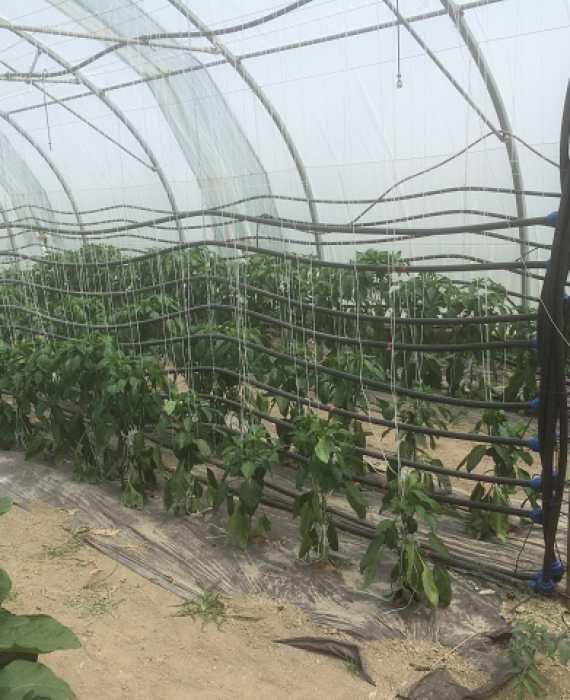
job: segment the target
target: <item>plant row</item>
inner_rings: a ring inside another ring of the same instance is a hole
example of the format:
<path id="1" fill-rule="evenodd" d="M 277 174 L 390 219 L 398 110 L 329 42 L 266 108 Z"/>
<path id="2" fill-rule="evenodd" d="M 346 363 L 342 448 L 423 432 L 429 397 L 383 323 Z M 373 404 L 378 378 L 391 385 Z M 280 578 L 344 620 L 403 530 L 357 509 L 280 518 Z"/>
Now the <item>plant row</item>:
<path id="1" fill-rule="evenodd" d="M 302 359 L 309 350 L 344 371 L 350 371 L 351 358 L 359 352 L 387 379 L 407 388 L 417 383 L 450 396 L 511 401 L 536 397 L 536 353 L 530 348 L 463 350 L 462 345 L 510 340 L 527 341 L 536 337 L 534 320 L 516 320 L 518 313 L 528 311 L 514 304 L 503 286 L 484 278 L 464 285 L 438 274 L 404 275 L 396 273 L 314 267 L 258 253 L 232 262 L 205 247 L 152 255 L 141 261 L 131 261 L 111 246 L 87 245 L 75 252 L 46 254 L 46 260 L 24 270 L 9 268 L 0 275 L 0 325 L 6 341 L 39 333 L 78 338 L 94 327 L 106 330 L 124 344 L 162 342 L 167 356 L 180 367 L 188 360 L 177 339 L 216 333 L 239 335 L 265 347 Z M 355 262 L 376 265 L 403 264 L 399 256 L 371 250 L 357 255 Z M 440 319 L 441 325 L 393 324 L 392 319 Z M 433 353 L 421 350 L 424 344 L 455 346 L 453 351 Z M 493 322 L 446 325 L 446 321 L 483 317 Z M 259 355 L 253 359 L 255 371 L 261 375 L 267 362 Z M 382 343 L 375 347 L 354 345 L 354 341 Z M 411 345 L 418 349 L 400 350 L 398 344 Z M 232 352 L 227 343 L 217 354 Z M 500 321 L 504 315 L 515 320 Z"/>
<path id="2" fill-rule="evenodd" d="M 141 509 L 160 478 L 164 479 L 164 508 L 178 512 L 196 512 L 207 502 L 214 510 L 227 509 L 227 534 L 244 548 L 251 537 L 268 535 L 271 524 L 267 514 L 259 515 L 266 479 L 274 467 L 295 459 L 298 494 L 292 506 L 293 516 L 300 519 L 300 557 L 316 555 L 324 563 L 338 547 L 338 536 L 328 503 L 331 492 L 344 496 L 359 518 L 365 520 L 368 507 L 364 493 L 350 478 L 367 470 L 360 450 L 366 446 L 367 434 L 360 422 L 304 410 L 298 403 L 248 389 L 239 383 L 178 390 L 158 356 L 148 353 L 126 354 L 110 336 L 95 335 L 64 341 L 0 342 L 0 448 L 10 449 L 18 444 L 25 445 L 27 459 L 42 452 L 59 464 L 72 458 L 74 479 L 92 482 L 102 479 L 120 482 L 125 505 Z M 420 521 L 429 529 L 430 549 L 448 558 L 447 550 L 437 535 L 441 506 L 428 495 L 436 489 L 430 474 L 414 471 L 403 479 L 393 473 L 380 511 L 391 510 L 391 519 L 382 522 L 361 564 L 367 586 L 373 579 L 387 548 L 399 555 L 392 576 L 392 591 L 407 602 L 425 591 L 434 606 L 449 599 L 449 581 L 444 567 L 432 565 L 418 548 L 417 532 Z M 495 445 L 489 447 L 478 445 L 466 459 L 466 469 L 473 470 L 484 456 L 492 457 L 497 476 L 529 476 L 520 467 L 520 459 L 530 462 L 529 455 L 520 447 Z M 412 424 L 445 427 L 458 417 L 423 400 L 379 407 L 388 419 L 397 412 Z M 437 444 L 420 433 L 399 432 L 400 456 L 440 463 L 430 455 Z M 507 515 L 475 512 L 468 524 L 480 536 L 491 534 L 506 538 Z M 487 411 L 477 428 L 495 435 L 519 435 L 522 426 L 513 426 L 502 411 Z M 473 494 L 483 501 L 508 503 L 509 490 L 493 484 L 489 490 Z M 195 467 L 209 459 L 214 451 L 222 458 L 222 473 L 208 467 L 206 484 L 197 477 Z M 272 405 L 282 413 L 276 436 L 257 415 L 268 418 Z M 171 447 L 177 462 L 174 470 L 164 466 L 163 446 Z M 239 432 L 229 429 L 230 415 L 239 419 Z M 296 392 L 300 386 L 286 384 L 296 378 L 285 376 L 285 385 Z M 212 373 L 207 381 L 218 381 Z"/>

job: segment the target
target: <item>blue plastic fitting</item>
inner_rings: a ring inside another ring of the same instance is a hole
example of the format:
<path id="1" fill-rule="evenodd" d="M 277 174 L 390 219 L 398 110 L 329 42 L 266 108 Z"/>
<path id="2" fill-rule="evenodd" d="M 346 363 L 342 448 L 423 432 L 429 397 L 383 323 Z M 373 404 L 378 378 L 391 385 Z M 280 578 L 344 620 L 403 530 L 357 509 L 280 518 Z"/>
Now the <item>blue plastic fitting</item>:
<path id="1" fill-rule="evenodd" d="M 550 263 L 550 259 L 549 259 L 545 261 L 545 269 L 548 269 L 549 263 Z"/>
<path id="2" fill-rule="evenodd" d="M 533 437 L 528 440 L 527 445 L 528 448 L 535 452 L 539 452 L 539 438 L 537 437 Z M 559 441 L 558 440 L 558 435 L 556 431 L 555 433 L 555 442 Z"/>
<path id="3" fill-rule="evenodd" d="M 563 294 L 563 305 L 564 309 L 568 304 L 570 299 L 569 295 L 565 292 Z"/>
<path id="4" fill-rule="evenodd" d="M 536 591 L 544 595 L 549 596 L 553 594 L 554 590 L 554 583 L 552 577 L 548 583 L 545 583 L 543 580 L 541 575 L 536 582 Z"/>
<path id="5" fill-rule="evenodd" d="M 541 476 L 531 479 L 529 485 L 532 490 L 538 493 L 542 492 L 543 471 L 540 475 Z M 556 485 L 557 477 L 557 473 L 553 471 L 552 476 L 553 484 Z"/>
<path id="6" fill-rule="evenodd" d="M 554 227 L 556 227 L 557 219 L 558 215 L 558 211 L 556 211 L 546 216 L 546 222 L 547 226 Z"/>
<path id="7" fill-rule="evenodd" d="M 530 406 L 532 411 L 536 413 L 538 412 L 539 406 L 539 399 L 538 397 L 531 401 L 531 402 Z"/>
<path id="8" fill-rule="evenodd" d="M 533 348 L 536 350 L 538 350 L 538 340 L 536 337 L 533 342 Z"/>
<path id="9" fill-rule="evenodd" d="M 531 511 L 529 516 L 532 522 L 536 524 L 542 524 L 542 508 L 538 508 L 531 510 Z"/>
<path id="10" fill-rule="evenodd" d="M 554 583 L 558 583 L 561 579 L 564 573 L 564 567 L 561 561 L 558 559 L 551 564 L 551 577 Z M 534 579 L 536 581 L 542 577 L 542 569 L 535 574 Z"/>
<path id="11" fill-rule="evenodd" d="M 543 595 L 549 596 L 553 594 L 554 590 L 554 582 L 552 579 L 547 583 L 544 582 L 542 578 L 542 572 L 537 572 L 533 581 L 527 581 L 527 585 L 534 590 L 539 593 Z"/>
<path id="12" fill-rule="evenodd" d="M 551 568 L 551 574 L 552 580 L 556 583 L 560 581 L 564 573 L 564 567 L 561 561 L 559 559 L 552 563 Z"/>

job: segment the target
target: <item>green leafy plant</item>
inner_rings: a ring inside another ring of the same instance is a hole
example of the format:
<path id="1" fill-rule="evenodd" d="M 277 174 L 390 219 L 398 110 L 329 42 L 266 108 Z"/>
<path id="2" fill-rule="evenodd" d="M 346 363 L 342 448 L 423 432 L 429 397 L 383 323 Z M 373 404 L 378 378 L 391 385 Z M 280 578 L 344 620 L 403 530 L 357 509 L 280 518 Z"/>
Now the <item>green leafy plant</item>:
<path id="1" fill-rule="evenodd" d="M 50 700 L 78 700 L 66 682 L 56 677 L 50 669 L 38 662 L 38 655 L 60 650 L 81 648 L 81 644 L 73 632 L 49 616 L 43 615 L 14 615 L 2 606 L 12 588 L 12 583 L 6 570 L 0 569 L 0 697 L 7 700 L 32 700 L 39 698 Z M 12 500 L 7 497 L 0 497 L 0 515 L 5 514 L 11 508 Z"/>
<path id="2" fill-rule="evenodd" d="M 221 625 L 227 618 L 225 604 L 220 595 L 214 591 L 217 583 L 210 586 L 203 586 L 203 594 L 192 599 L 187 600 L 179 606 L 179 611 L 174 615 L 182 617 L 190 616 L 194 621 L 197 616 L 202 617 L 202 631 L 208 622 L 215 622 L 219 629 Z"/>
<path id="3" fill-rule="evenodd" d="M 557 658 L 562 665 L 566 666 L 570 660 L 570 633 L 566 632 L 562 634 L 556 635 L 545 627 L 537 625 L 534 621 L 526 619 L 515 619 L 512 624 L 511 635 L 507 649 L 501 653 L 508 658 L 511 665 L 507 672 L 515 674 L 506 686 L 507 690 L 514 689 L 517 700 L 523 700 L 528 695 L 535 698 L 543 698 L 546 687 L 544 680 L 537 666 L 536 659 L 537 654 L 545 655 L 551 659 Z"/>
<path id="4" fill-rule="evenodd" d="M 226 501 L 230 517 L 226 527 L 229 539 L 238 541 L 241 547 L 245 548 L 249 540 L 254 537 L 268 538 L 271 528 L 271 520 L 267 514 L 263 514 L 259 519 L 256 526 L 252 527 L 252 521 L 260 503 L 263 491 L 266 474 L 271 472 L 273 463 L 281 463 L 284 455 L 283 445 L 272 437 L 261 423 L 252 422 L 245 433 L 232 437 L 230 443 L 223 451 L 223 460 L 224 474 L 219 484 L 212 470 L 208 469 L 209 499 L 215 512 Z M 239 482 L 237 506 L 228 487 L 228 479 Z"/>
<path id="5" fill-rule="evenodd" d="M 458 469 L 464 466 L 468 472 L 472 472 L 479 464 L 484 457 L 490 457 L 493 462 L 493 471 L 495 476 L 525 479 L 530 479 L 529 471 L 520 466 L 521 462 L 530 467 L 533 463 L 533 458 L 526 448 L 515 445 L 494 443 L 489 446 L 484 444 L 476 445 L 460 463 Z M 474 432 L 480 432 L 483 427 L 487 435 L 508 438 L 521 438 L 527 427 L 521 422 L 517 425 L 511 422 L 503 410 L 487 410 L 475 425 Z M 492 535 L 503 541 L 507 539 L 508 514 L 473 510 L 469 523 L 469 529 L 478 539 Z M 471 494 L 471 500 L 503 506 L 510 506 L 509 496 L 515 493 L 515 489 L 502 485 L 493 484 L 486 488 L 482 483 L 477 483 Z M 532 505 L 536 506 L 536 495 L 527 487 L 526 493 Z"/>
<path id="6" fill-rule="evenodd" d="M 167 479 L 164 490 L 164 510 L 173 508 L 177 514 L 181 511 L 189 513 L 201 511 L 202 484 L 194 478 L 193 469 L 196 465 L 201 464 L 210 456 L 211 450 L 207 441 L 202 437 L 203 431 L 201 422 L 211 422 L 214 414 L 207 403 L 200 399 L 196 393 L 190 392 L 186 394 L 175 394 L 163 407 L 163 414 L 158 426 L 158 433 L 165 438 L 170 427 L 174 432 L 173 449 L 178 462 L 176 469 Z"/>
<path id="7" fill-rule="evenodd" d="M 397 413 L 399 422 L 409 425 L 444 431 L 462 416 L 461 412 L 454 414 L 444 406 L 433 403 L 426 400 L 399 400 L 396 406 L 381 398 L 377 401 L 385 419 L 393 421 Z M 396 437 L 398 441 L 398 451 L 400 458 L 415 461 L 422 460 L 435 466 L 443 466 L 441 460 L 433 457 L 432 452 L 436 449 L 438 437 L 433 435 L 399 428 Z M 424 472 L 421 477 L 429 492 L 433 492 L 435 488 L 432 473 Z M 451 483 L 447 475 L 437 475 L 438 484 L 451 493 Z M 389 466 L 387 472 L 389 480 L 397 477 L 397 473 Z M 429 389 L 416 384 L 413 388 L 429 393 Z M 392 431 L 392 427 L 383 432 L 383 437 Z"/>
<path id="8" fill-rule="evenodd" d="M 367 503 L 358 487 L 349 479 L 359 464 L 359 457 L 354 445 L 354 434 L 341 423 L 333 419 L 324 419 L 313 413 L 293 418 L 292 441 L 302 459 L 299 463 L 296 478 L 296 486 L 300 491 L 308 478 L 312 488 L 295 499 L 293 509 L 293 518 L 301 516 L 300 529 L 302 540 L 299 552 L 299 558 L 307 557 L 311 550 L 316 550 L 321 564 L 330 560 L 330 551 L 338 551 L 338 535 L 327 505 L 327 497 L 330 492 L 344 491 L 349 504 L 361 520 L 366 518 Z"/>
<path id="9" fill-rule="evenodd" d="M 418 471 L 413 471 L 404 478 L 391 481 L 382 502 L 380 514 L 390 510 L 391 514 L 390 519 L 385 519 L 377 526 L 374 537 L 360 563 L 360 569 L 365 575 L 362 589 L 367 588 L 372 582 L 383 560 L 385 549 L 391 550 L 396 556 L 396 563 L 391 572 L 391 590 L 389 595 L 399 603 L 406 605 L 420 599 L 424 592 L 435 609 L 440 605 L 448 605 L 451 600 L 451 586 L 448 572 L 444 566 L 438 563 L 430 565 L 427 555 L 420 550 L 417 537 L 419 520 L 429 527 L 428 541 L 430 549 L 444 559 L 449 559 L 450 555 L 444 543 L 438 536 L 438 522 L 436 517 L 447 511 L 429 496 Z"/>

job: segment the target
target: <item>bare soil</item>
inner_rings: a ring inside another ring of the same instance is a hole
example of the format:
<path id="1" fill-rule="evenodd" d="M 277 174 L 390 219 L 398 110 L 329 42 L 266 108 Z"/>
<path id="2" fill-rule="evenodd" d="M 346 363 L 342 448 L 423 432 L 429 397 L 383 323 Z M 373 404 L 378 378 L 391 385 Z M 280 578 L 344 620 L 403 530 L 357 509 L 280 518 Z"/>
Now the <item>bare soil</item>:
<path id="1" fill-rule="evenodd" d="M 347 640 L 348 636 L 311 623 L 302 612 L 286 601 L 260 596 L 223 598 L 227 619 L 220 624 L 174 616 L 183 600 L 112 561 L 74 536 L 69 523 L 73 514 L 34 501 L 28 511 L 15 507 L 0 520 L 0 564 L 9 571 L 14 587 L 6 606 L 16 614 L 45 612 L 73 629 L 84 646 L 79 650 L 57 652 L 39 659 L 68 681 L 80 700 L 110 699 L 125 700 L 222 700 L 230 696 L 239 700 L 320 700 L 389 700 L 425 674 L 428 668 L 437 666 L 444 655 L 447 668 L 460 683 L 473 688 L 488 682 L 487 675 L 445 647 L 427 642 L 381 640 L 361 645 L 376 683 L 376 688 L 354 675 L 343 661 L 275 643 L 276 639 L 304 636 L 322 636 Z M 533 619 L 557 632 L 567 629 L 570 616 L 561 601 L 519 597 L 504 600 L 503 615 L 508 621 L 516 616 Z M 548 683 L 547 699 L 570 700 L 570 671 L 547 659 L 539 663 Z M 514 700 L 513 693 L 502 691 L 495 696 L 499 700 Z M 120 532 L 112 531 L 107 536 L 120 537 Z"/>
<path id="2" fill-rule="evenodd" d="M 140 577 L 77 539 L 70 543 L 70 514 L 35 501 L 28 511 L 15 507 L 0 520 L 0 563 L 10 574 L 14 587 L 6 607 L 16 614 L 47 613 L 73 629 L 84 646 L 80 649 L 45 655 L 39 659 L 68 682 L 80 700 L 122 699 L 135 700 L 220 700 L 230 697 L 240 700 L 352 699 L 359 700 L 388 700 L 426 673 L 425 668 L 436 663 L 450 650 L 428 642 L 378 641 L 361 645 L 377 684 L 375 688 L 353 674 L 344 661 L 275 643 L 274 640 L 302 636 L 326 636 L 347 640 L 347 636 L 309 622 L 305 615 L 288 602 L 263 596 L 224 598 L 227 618 L 222 624 L 173 616 L 183 600 Z M 447 659 L 448 670 L 463 684 L 475 688 L 488 680 L 488 676 L 455 654 Z M 232 614 L 260 619 L 256 620 L 235 619 Z"/>

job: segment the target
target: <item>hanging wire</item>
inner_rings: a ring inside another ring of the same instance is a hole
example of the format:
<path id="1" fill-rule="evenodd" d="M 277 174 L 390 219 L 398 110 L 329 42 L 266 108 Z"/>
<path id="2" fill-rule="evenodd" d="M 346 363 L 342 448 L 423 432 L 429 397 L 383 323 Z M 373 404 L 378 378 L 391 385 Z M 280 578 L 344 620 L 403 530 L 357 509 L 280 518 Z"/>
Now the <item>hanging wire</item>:
<path id="1" fill-rule="evenodd" d="M 48 109 L 47 100 L 47 94 L 45 90 L 45 83 L 47 71 L 43 71 L 43 85 L 44 107 L 48 138 L 48 143 L 50 151 L 52 150 L 51 128 L 50 125 Z"/>
<path id="2" fill-rule="evenodd" d="M 401 28 L 401 24 L 399 20 L 397 22 L 397 77 L 396 88 L 403 88 L 403 83 L 401 77 L 401 33 L 400 35 Z M 399 0 L 396 0 L 396 9 L 399 14 Z"/>

